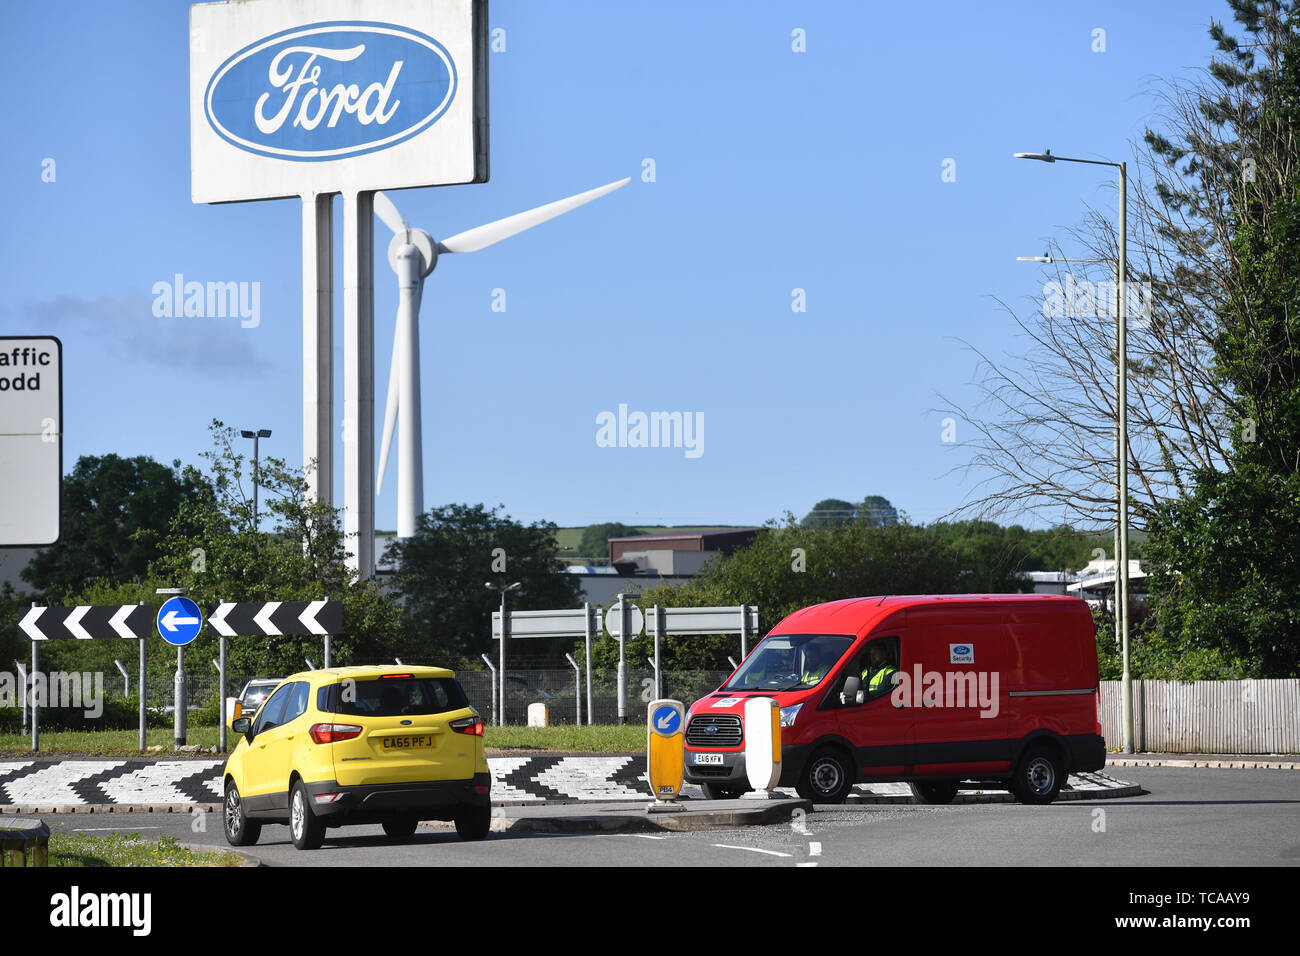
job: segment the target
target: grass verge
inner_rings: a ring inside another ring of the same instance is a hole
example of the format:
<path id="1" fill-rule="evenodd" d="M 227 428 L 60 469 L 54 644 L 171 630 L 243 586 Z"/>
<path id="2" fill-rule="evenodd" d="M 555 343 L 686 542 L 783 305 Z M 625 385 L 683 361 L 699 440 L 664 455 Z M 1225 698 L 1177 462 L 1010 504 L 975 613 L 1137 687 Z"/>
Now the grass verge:
<path id="1" fill-rule="evenodd" d="M 243 865 L 244 859 L 236 854 L 218 850 L 200 852 L 180 846 L 174 837 L 164 836 L 155 841 L 145 840 L 137 833 L 120 833 L 107 836 L 90 836 L 85 834 L 60 832 L 56 830 L 51 836 L 49 846 L 49 867 L 230 867 Z"/>
<path id="2" fill-rule="evenodd" d="M 631 724 L 622 726 L 613 725 L 536 727 L 510 726 L 485 728 L 484 743 L 489 754 L 536 752 L 621 754 L 644 752 L 647 734 L 643 725 Z M 154 728 L 147 731 L 147 745 L 164 747 L 161 752 L 142 754 L 138 748 L 138 731 L 77 731 L 40 733 L 41 758 L 79 757 L 128 757 L 155 756 L 175 759 L 173 730 Z M 0 759 L 12 760 L 31 758 L 30 737 L 19 734 L 0 734 Z M 218 732 L 216 727 L 191 727 L 187 734 L 187 742 L 206 749 L 218 744 Z M 239 738 L 228 732 L 228 744 L 232 750 Z M 217 760 L 221 755 L 199 753 L 194 756 Z"/>
<path id="3" fill-rule="evenodd" d="M 138 745 L 138 729 L 128 730 L 77 731 L 40 732 L 40 756 L 47 758 L 66 756 L 142 757 Z M 30 734 L 0 734 L 0 758 L 17 759 L 32 756 Z M 196 744 L 205 749 L 217 745 L 219 741 L 218 729 L 214 727 L 190 727 L 187 731 L 187 744 Z M 146 737 L 147 746 L 163 746 L 163 754 L 174 756 L 174 731 L 170 728 L 149 728 Z M 232 748 L 237 741 L 233 734 L 228 734 L 229 744 Z M 211 758 L 213 754 L 197 754 Z"/>

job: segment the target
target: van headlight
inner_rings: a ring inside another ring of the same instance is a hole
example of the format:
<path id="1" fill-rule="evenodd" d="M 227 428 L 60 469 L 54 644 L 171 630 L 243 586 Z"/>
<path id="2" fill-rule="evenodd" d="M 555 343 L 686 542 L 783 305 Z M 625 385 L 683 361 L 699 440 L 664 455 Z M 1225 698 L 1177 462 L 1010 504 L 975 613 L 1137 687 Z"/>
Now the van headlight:
<path id="1" fill-rule="evenodd" d="M 795 705 L 780 708 L 780 727 L 789 727 L 793 726 L 797 715 L 804 704 L 800 703 Z"/>

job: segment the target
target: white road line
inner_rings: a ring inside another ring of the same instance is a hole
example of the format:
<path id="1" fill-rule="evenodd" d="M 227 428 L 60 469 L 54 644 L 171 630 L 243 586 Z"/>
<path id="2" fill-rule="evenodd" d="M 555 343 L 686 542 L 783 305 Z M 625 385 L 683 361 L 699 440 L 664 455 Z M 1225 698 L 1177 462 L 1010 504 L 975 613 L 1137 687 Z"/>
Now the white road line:
<path id="1" fill-rule="evenodd" d="M 628 834 L 632 836 L 639 838 L 655 840 L 665 840 L 669 837 L 661 835 L 639 834 Z"/>
<path id="2" fill-rule="evenodd" d="M 148 829 L 161 829 L 161 826 L 136 826 L 134 827 L 108 827 L 86 828 L 74 828 L 73 832 L 117 831 L 131 831 L 131 832 Z"/>
<path id="3" fill-rule="evenodd" d="M 717 844 L 712 845 L 718 848 L 730 849 L 761 853 L 786 858 L 790 858 L 792 854 L 776 851 L 752 847 L 747 847 Z"/>
<path id="4" fill-rule="evenodd" d="M 796 863 L 796 867 L 817 867 L 818 863 L 815 861 L 811 862 Z"/>

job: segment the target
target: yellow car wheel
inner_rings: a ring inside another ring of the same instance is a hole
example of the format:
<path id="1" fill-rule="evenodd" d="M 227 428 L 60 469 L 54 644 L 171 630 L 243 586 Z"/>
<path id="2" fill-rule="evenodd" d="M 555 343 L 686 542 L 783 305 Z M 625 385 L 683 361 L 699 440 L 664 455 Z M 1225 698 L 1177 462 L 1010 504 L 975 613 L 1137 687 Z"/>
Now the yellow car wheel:
<path id="1" fill-rule="evenodd" d="M 242 799 L 234 782 L 227 783 L 223 808 L 223 819 L 225 835 L 229 844 L 233 846 L 247 846 L 255 844 L 260 836 L 262 824 L 248 819 L 244 813 Z"/>
<path id="2" fill-rule="evenodd" d="M 305 785 L 299 780 L 294 786 L 290 800 L 290 828 L 292 840 L 298 850 L 313 850 L 319 848 L 323 842 L 326 828 L 324 823 L 314 814 Z"/>

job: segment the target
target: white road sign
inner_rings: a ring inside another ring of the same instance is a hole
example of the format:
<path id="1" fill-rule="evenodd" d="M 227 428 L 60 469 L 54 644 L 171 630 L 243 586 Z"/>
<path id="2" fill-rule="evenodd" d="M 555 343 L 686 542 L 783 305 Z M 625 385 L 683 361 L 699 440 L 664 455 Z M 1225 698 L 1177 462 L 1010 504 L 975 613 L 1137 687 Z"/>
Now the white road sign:
<path id="1" fill-rule="evenodd" d="M 62 459 L 61 343 L 56 337 L 0 337 L 0 490 L 0 547 L 44 546 L 56 543 L 60 537 Z"/>

